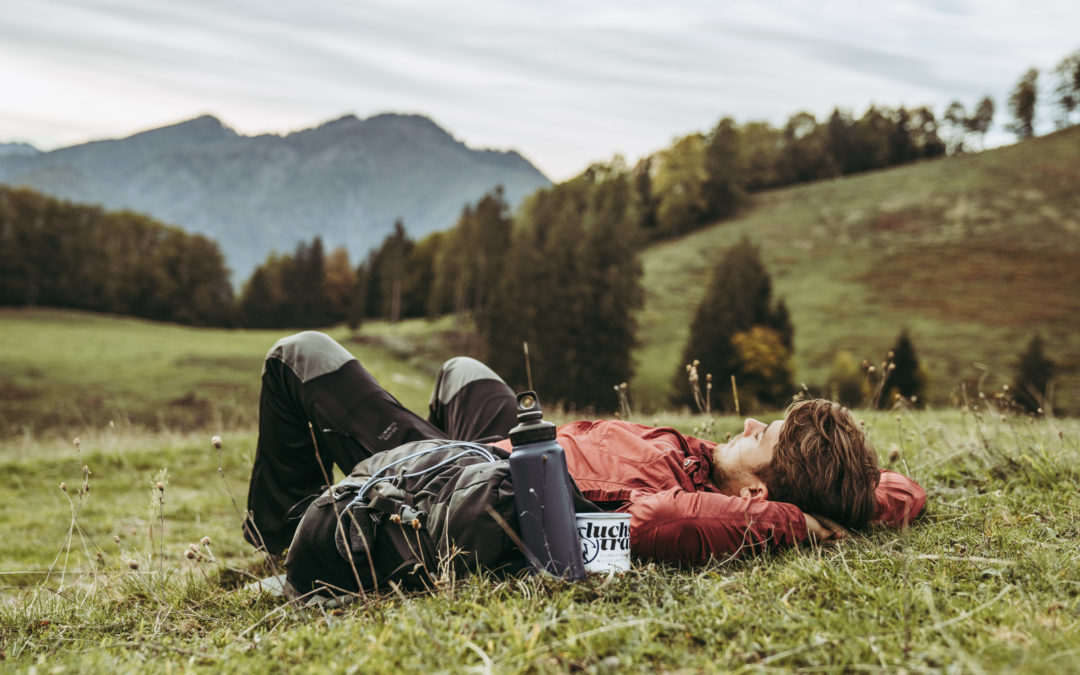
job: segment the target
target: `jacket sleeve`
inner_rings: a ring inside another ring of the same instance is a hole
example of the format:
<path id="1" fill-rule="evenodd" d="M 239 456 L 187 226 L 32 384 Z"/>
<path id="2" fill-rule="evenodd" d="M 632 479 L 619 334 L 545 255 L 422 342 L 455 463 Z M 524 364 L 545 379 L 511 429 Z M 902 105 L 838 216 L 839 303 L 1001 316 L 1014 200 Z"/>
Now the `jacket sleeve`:
<path id="1" fill-rule="evenodd" d="M 920 485 L 903 475 L 892 471 L 882 470 L 880 476 L 880 481 L 876 490 L 877 514 L 873 523 L 897 527 L 905 527 L 922 512 L 926 501 L 926 492 Z"/>
<path id="2" fill-rule="evenodd" d="M 631 550 L 636 555 L 655 560 L 696 564 L 714 557 L 721 558 L 767 548 L 772 549 L 797 543 L 807 537 L 805 518 L 796 506 L 780 502 L 758 501 L 709 492 L 689 492 L 676 487 L 653 493 L 636 490 L 631 497 L 629 509 L 631 516 Z"/>

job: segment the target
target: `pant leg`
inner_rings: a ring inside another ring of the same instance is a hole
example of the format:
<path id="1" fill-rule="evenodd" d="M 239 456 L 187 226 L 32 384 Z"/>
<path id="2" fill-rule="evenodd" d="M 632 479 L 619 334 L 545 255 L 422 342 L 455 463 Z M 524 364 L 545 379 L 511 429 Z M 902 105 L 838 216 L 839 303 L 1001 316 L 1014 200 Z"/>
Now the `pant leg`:
<path id="1" fill-rule="evenodd" d="M 506 438 L 510 429 L 517 424 L 516 411 L 516 397 L 510 387 L 489 367 L 477 360 L 467 357 L 455 357 L 444 363 L 438 374 L 429 405 L 429 421 L 446 432 L 447 437 L 455 440 L 490 441 Z"/>
<path id="2" fill-rule="evenodd" d="M 443 431 L 409 411 L 379 385 L 352 355 L 329 336 L 315 332 L 304 332 L 279 340 L 268 353 L 262 376 L 258 444 L 248 492 L 248 516 L 244 528 L 245 538 L 257 547 L 276 553 L 288 547 L 297 523 L 286 516 L 294 506 L 322 489 L 335 463 L 346 473 L 369 455 L 415 440 L 446 437 Z"/>

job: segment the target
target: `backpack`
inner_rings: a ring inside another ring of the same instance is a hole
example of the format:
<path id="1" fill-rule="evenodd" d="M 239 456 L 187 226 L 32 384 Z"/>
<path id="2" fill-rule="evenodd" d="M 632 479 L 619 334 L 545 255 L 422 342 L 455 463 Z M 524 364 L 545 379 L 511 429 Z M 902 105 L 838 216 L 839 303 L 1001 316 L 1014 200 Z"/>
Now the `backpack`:
<path id="1" fill-rule="evenodd" d="M 507 528 L 516 535 L 518 526 L 507 451 L 490 445 L 442 440 L 427 440 L 410 443 L 376 454 L 359 463 L 346 478 L 317 497 L 305 510 L 286 557 L 287 581 L 300 592 L 354 592 L 386 588 L 392 582 L 406 589 L 434 588 L 436 580 L 486 569 L 511 574 L 528 566 L 525 556 L 516 546 Z"/>

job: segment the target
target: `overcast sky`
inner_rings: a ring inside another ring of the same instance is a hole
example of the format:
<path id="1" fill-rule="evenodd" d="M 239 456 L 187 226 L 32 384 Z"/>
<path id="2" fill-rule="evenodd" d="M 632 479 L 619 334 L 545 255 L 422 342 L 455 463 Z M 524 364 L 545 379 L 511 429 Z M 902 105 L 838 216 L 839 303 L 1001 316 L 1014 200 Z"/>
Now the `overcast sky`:
<path id="1" fill-rule="evenodd" d="M 116 137 L 210 113 L 241 133 L 286 133 L 350 113 L 363 117 L 387 111 L 424 113 L 470 146 L 518 150 L 554 180 L 563 180 L 619 152 L 631 161 L 668 145 L 675 136 L 709 129 L 723 115 L 781 123 L 800 108 L 822 117 L 838 104 L 860 114 L 869 103 L 931 105 L 938 114 L 955 98 L 970 106 L 986 93 L 994 96 L 1002 124 L 1008 92 L 1027 67 L 1048 69 L 1080 45 L 1080 1 L 931 0 L 874 2 L 773 0 L 636 2 L 628 0 L 482 2 L 478 0 L 309 0 L 302 2 L 219 0 L 4 0 L 0 24 L 0 141 L 25 141 L 45 150 L 99 138 Z"/>

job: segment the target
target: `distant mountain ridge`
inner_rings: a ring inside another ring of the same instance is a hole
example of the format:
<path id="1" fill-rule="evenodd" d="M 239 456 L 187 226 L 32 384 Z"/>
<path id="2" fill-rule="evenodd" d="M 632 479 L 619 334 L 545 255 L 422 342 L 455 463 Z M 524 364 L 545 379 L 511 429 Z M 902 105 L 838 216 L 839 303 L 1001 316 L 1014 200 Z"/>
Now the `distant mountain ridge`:
<path id="1" fill-rule="evenodd" d="M 379 244 L 399 217 L 414 238 L 452 226 L 464 206 L 501 184 L 511 205 L 551 182 L 518 152 L 469 148 L 428 118 L 420 115 L 381 114 L 363 120 L 350 115 L 286 135 L 243 136 L 210 115 L 116 139 L 101 140 L 42 153 L 25 144 L 0 144 L 0 183 L 25 186 L 68 200 L 144 212 L 167 223 L 210 236 L 220 243 L 236 283 L 243 281 L 270 251 L 289 252 L 299 242 L 321 235 L 327 248 L 346 245 L 354 261 Z"/>
<path id="2" fill-rule="evenodd" d="M 40 151 L 31 145 L 23 142 L 0 142 L 0 156 L 29 156 L 38 154 Z"/>

